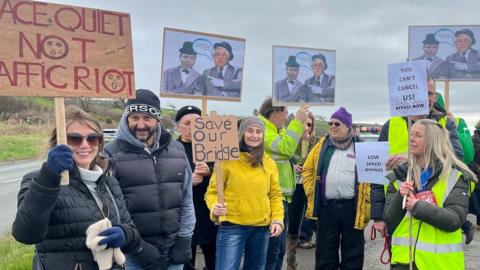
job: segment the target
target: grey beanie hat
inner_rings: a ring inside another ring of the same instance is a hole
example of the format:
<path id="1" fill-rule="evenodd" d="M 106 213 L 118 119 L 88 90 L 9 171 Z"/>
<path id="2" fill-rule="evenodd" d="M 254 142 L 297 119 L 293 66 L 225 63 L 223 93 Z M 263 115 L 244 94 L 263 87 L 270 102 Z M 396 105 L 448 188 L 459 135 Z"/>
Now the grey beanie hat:
<path id="1" fill-rule="evenodd" d="M 265 126 L 262 120 L 261 120 L 257 117 L 245 117 L 238 121 L 240 122 L 239 124 L 238 131 L 239 141 L 242 139 L 248 127 L 255 125 L 260 127 L 264 133 L 265 131 Z"/>

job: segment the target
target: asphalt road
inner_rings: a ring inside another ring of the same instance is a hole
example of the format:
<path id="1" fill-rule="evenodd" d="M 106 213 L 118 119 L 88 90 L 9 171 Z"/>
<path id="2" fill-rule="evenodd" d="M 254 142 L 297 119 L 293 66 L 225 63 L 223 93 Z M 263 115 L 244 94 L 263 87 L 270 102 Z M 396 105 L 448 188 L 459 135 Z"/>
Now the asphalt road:
<path id="1" fill-rule="evenodd" d="M 16 198 L 20 185 L 21 177 L 28 172 L 40 168 L 41 161 L 22 161 L 13 163 L 0 164 L 0 235 L 4 234 L 11 230 L 11 226 L 15 216 L 16 210 Z M 383 246 L 383 239 L 379 237 L 374 241 L 370 241 L 370 225 L 365 231 L 365 251 L 364 270 L 386 270 L 390 268 L 381 264 L 379 259 Z M 480 270 L 480 231 L 478 231 L 475 240 L 469 245 L 465 247 L 466 269 L 471 270 Z M 297 258 L 298 264 L 298 270 L 307 270 L 314 269 L 314 249 L 298 249 L 298 254 Z M 197 269 L 202 270 L 203 256 L 200 251 L 197 257 Z M 476 219 L 470 214 L 469 218 L 473 223 Z M 285 262 L 283 269 L 286 269 Z"/>
<path id="2" fill-rule="evenodd" d="M 25 174 L 33 170 L 38 169 L 41 165 L 41 161 L 31 160 L 29 161 L 22 161 L 11 163 L 6 163 L 0 164 L 0 235 L 1 235 L 11 230 L 11 226 L 15 217 L 16 209 L 16 198 L 20 187 L 21 179 Z"/>

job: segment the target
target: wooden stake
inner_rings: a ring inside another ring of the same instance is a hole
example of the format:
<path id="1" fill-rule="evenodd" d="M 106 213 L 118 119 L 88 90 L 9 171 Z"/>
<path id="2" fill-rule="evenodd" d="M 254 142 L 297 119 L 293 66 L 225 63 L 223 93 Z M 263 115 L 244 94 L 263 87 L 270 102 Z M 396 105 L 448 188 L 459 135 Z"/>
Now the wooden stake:
<path id="1" fill-rule="evenodd" d="M 444 98 L 445 104 L 445 108 L 448 113 L 449 111 L 449 102 L 450 104 L 449 97 L 449 81 L 447 81 L 449 80 L 445 81 Z"/>
<path id="2" fill-rule="evenodd" d="M 207 108 L 207 98 L 206 96 L 202 96 L 202 108 L 201 106 L 202 113 L 202 117 L 205 117 L 206 116 Z"/>
<path id="3" fill-rule="evenodd" d="M 54 99 L 55 103 L 55 112 L 57 140 L 57 145 L 60 144 L 67 144 L 66 131 L 65 109 L 64 98 L 56 98 Z M 60 185 L 65 186 L 65 185 L 69 185 L 69 174 L 68 170 L 62 172 Z"/>
<path id="4" fill-rule="evenodd" d="M 222 204 L 223 205 L 225 201 L 224 198 L 224 186 L 222 173 L 220 161 L 216 161 L 214 167 L 215 165 L 216 177 L 217 191 L 217 195 L 218 203 Z"/>

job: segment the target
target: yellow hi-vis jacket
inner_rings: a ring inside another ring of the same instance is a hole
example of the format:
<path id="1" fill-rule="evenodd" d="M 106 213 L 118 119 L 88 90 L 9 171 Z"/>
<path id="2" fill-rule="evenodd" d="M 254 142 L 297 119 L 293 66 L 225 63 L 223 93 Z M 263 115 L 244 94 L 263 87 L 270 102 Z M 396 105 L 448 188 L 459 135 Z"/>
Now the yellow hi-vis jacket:
<path id="1" fill-rule="evenodd" d="M 443 231 L 413 217 L 408 212 L 393 233 L 391 242 L 392 248 L 392 253 L 391 264 L 409 264 L 409 226 L 410 218 L 412 218 L 413 246 L 414 253 L 413 260 L 419 270 L 427 270 L 431 269 L 440 270 L 457 270 L 464 269 L 464 255 L 461 229 L 460 228 L 453 232 Z M 453 169 L 448 177 L 442 177 L 432 186 L 432 191 L 439 208 L 442 208 L 444 202 L 462 174 L 459 170 Z M 398 191 L 399 187 L 399 181 L 394 181 L 393 185 Z"/>
<path id="2" fill-rule="evenodd" d="M 276 126 L 266 118 L 260 115 L 259 118 L 265 123 L 265 136 L 264 143 L 265 151 L 276 163 L 278 170 L 280 186 L 281 186 L 283 196 L 286 201 L 290 202 L 295 188 L 295 174 L 293 168 L 292 160 L 299 144 L 304 131 L 304 125 L 299 121 L 295 119 L 291 121 L 286 129 L 285 128 L 278 130 Z"/>
<path id="3" fill-rule="evenodd" d="M 406 119 L 400 116 L 392 117 L 390 119 L 388 135 L 388 141 L 390 148 L 390 155 L 400 154 L 404 154 L 408 153 L 409 133 Z M 444 117 L 440 118 L 438 122 L 443 128 L 446 128 L 447 119 L 444 115 Z"/>

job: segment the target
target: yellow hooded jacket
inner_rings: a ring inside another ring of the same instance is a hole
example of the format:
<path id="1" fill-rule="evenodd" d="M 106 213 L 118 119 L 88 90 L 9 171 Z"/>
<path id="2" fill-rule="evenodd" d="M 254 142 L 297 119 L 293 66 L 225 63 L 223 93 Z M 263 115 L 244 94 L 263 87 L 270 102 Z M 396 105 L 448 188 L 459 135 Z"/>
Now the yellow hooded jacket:
<path id="1" fill-rule="evenodd" d="M 309 154 L 303 166 L 304 188 L 307 199 L 307 208 L 305 216 L 310 219 L 317 219 L 313 216 L 313 212 L 315 203 L 315 186 L 320 182 L 319 178 L 317 181 L 317 168 L 319 161 L 322 147 L 325 141 L 325 137 L 322 137 L 318 143 L 313 148 Z M 363 230 L 369 222 L 370 216 L 370 184 L 366 183 L 359 183 L 358 189 L 356 210 L 356 216 L 354 228 L 356 229 Z"/>
<path id="2" fill-rule="evenodd" d="M 227 215 L 218 217 L 220 222 L 227 221 L 236 224 L 248 226 L 268 226 L 274 222 L 283 225 L 284 211 L 283 213 L 282 194 L 279 183 L 277 166 L 275 162 L 271 157 L 264 155 L 261 166 L 256 167 L 252 167 L 248 153 L 242 152 L 239 160 L 232 160 L 222 161 L 221 164 L 224 188 L 224 195 L 227 211 Z M 213 207 L 218 202 L 217 195 L 217 174 L 214 169 L 205 197 L 206 203 L 211 212 L 210 216 L 213 221 L 217 220 L 213 213 Z"/>

